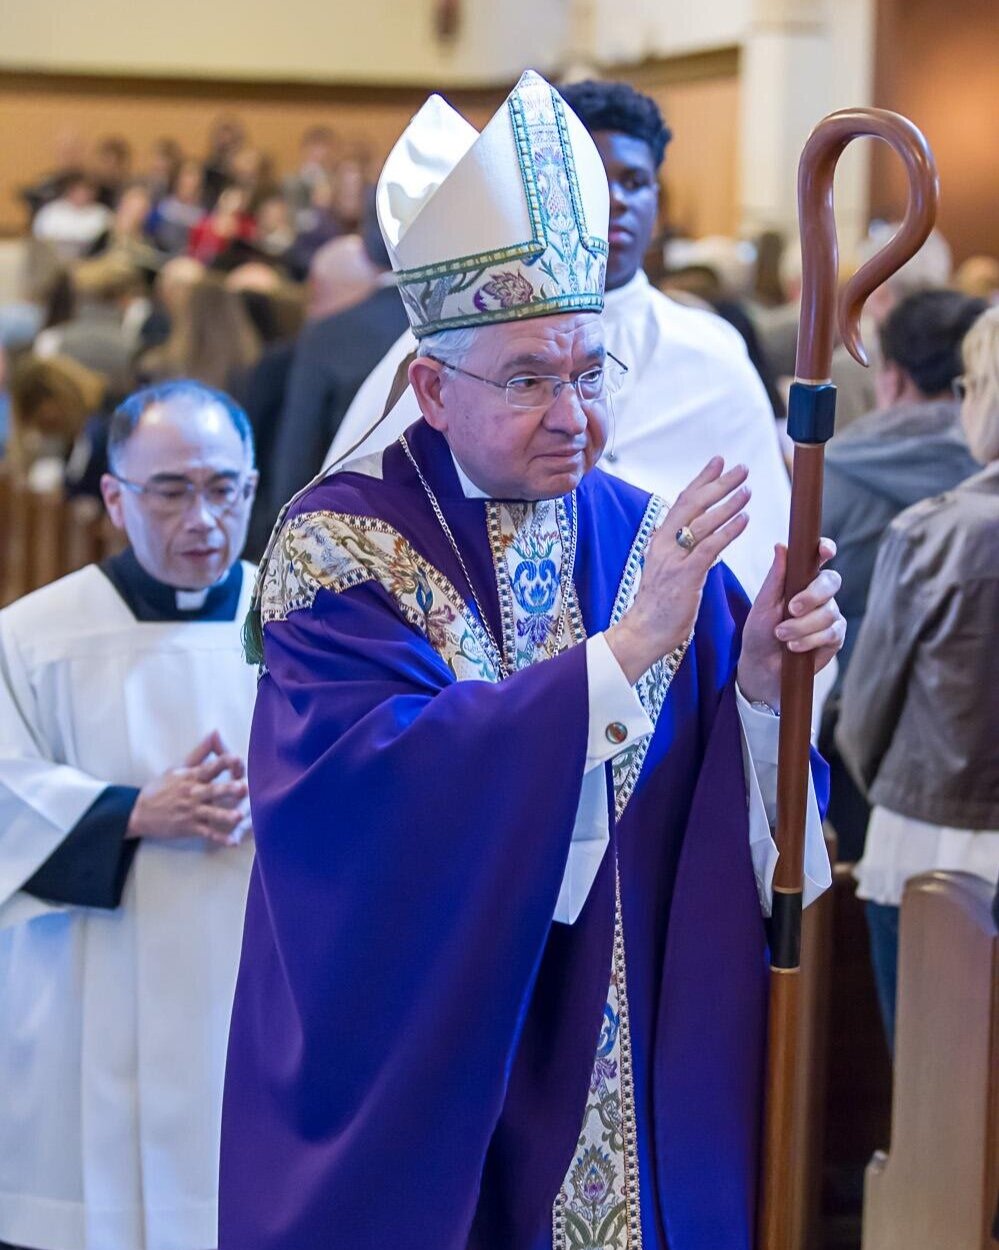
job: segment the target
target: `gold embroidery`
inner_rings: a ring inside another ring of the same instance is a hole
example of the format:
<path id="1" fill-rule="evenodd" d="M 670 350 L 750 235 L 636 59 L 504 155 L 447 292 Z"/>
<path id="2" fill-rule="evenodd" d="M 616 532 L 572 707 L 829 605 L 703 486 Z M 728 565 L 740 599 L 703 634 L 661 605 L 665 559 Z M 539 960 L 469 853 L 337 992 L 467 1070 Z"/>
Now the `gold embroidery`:
<path id="1" fill-rule="evenodd" d="M 404 618 L 422 633 L 458 679 L 473 678 L 495 681 L 498 677 L 489 642 L 481 625 L 447 577 L 420 555 L 395 529 L 379 519 L 325 511 L 301 514 L 284 523 L 261 581 L 261 623 L 283 620 L 292 612 L 309 608 L 322 588 L 337 594 L 371 579 L 380 583 L 394 600 Z"/>

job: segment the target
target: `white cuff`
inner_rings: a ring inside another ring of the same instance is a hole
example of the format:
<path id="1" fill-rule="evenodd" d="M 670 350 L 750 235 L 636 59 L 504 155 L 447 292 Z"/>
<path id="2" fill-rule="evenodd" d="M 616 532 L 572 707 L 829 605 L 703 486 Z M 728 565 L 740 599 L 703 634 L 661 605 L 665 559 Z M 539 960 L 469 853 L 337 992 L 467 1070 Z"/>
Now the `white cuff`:
<path id="1" fill-rule="evenodd" d="M 554 921 L 573 924 L 583 908 L 609 843 L 609 798 L 605 762 L 654 729 L 637 695 L 626 679 L 603 634 L 598 634 L 587 640 L 586 649 L 589 713 L 588 745 L 573 833 L 562 883 L 553 916 Z"/>
<path id="2" fill-rule="evenodd" d="M 585 771 L 590 771 L 624 750 L 638 740 L 654 731 L 654 727 L 634 689 L 628 682 L 603 633 L 598 633 L 586 641 L 589 706 L 589 728 Z"/>
<path id="3" fill-rule="evenodd" d="M 772 904 L 772 885 L 779 852 L 773 837 L 777 808 L 777 761 L 780 718 L 752 707 L 737 686 L 736 697 L 742 733 L 743 758 L 747 789 L 750 849 L 763 915 L 770 915 Z M 803 905 L 807 906 L 831 885 L 832 874 L 811 773 L 809 769 L 804 849 Z"/>

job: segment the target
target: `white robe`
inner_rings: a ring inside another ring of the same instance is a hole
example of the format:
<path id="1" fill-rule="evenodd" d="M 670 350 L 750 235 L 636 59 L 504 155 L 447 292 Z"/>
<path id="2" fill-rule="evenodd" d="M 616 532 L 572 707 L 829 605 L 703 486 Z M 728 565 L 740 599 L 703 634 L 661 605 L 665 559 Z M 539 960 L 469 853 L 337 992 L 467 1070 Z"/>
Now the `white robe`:
<path id="1" fill-rule="evenodd" d="M 672 500 L 714 454 L 724 455 L 727 464 L 746 463 L 753 492 L 747 530 L 726 550 L 725 559 L 751 598 L 756 596 L 772 560 L 774 544 L 787 539 L 790 496 L 789 480 L 780 451 L 776 423 L 764 389 L 737 331 L 717 315 L 677 303 L 653 288 L 641 270 L 625 287 L 607 292 L 603 320 L 607 349 L 629 366 L 629 372 L 619 393 L 614 396 L 611 434 L 599 467 L 641 488 Z M 343 456 L 381 416 L 399 361 L 416 345 L 408 330 L 363 384 L 342 422 L 327 458 L 327 464 Z M 420 415 L 414 393 L 409 388 L 371 439 L 364 441 L 356 456 L 383 449 Z"/>
<path id="2" fill-rule="evenodd" d="M 208 732 L 217 728 L 231 751 L 246 755 L 255 687 L 255 671 L 242 659 L 239 632 L 252 584 L 252 570 L 244 565 L 242 602 L 234 621 L 138 623 L 105 576 L 92 565 L 23 599 L 0 615 L 0 1241 L 50 1250 L 210 1250 L 217 1242 L 217 1177 L 222 1080 L 253 842 L 214 848 L 201 839 L 140 843 L 119 906 L 115 911 L 49 905 L 20 891 L 108 784 L 139 786 L 181 761 Z"/>

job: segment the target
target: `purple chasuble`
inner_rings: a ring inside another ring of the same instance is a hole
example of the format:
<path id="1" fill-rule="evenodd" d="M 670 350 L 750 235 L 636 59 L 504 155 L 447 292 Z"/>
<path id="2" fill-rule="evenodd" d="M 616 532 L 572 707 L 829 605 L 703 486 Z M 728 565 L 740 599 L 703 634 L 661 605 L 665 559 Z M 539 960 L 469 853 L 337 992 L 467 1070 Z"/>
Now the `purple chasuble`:
<path id="1" fill-rule="evenodd" d="M 748 847 L 746 791 L 733 683 L 746 598 L 723 565 L 709 575 L 692 643 L 671 684 L 651 682 L 641 694 L 657 730 L 607 767 L 611 842 L 579 918 L 572 926 L 552 922 L 571 838 L 586 756 L 588 707 L 585 648 L 581 644 L 501 680 L 462 570 L 404 451 L 396 443 L 373 470 L 340 472 L 310 487 L 290 509 L 262 584 L 265 663 L 254 718 L 248 769 L 257 854 L 251 882 L 226 1073 L 220 1187 L 220 1250 L 550 1250 L 554 1204 L 580 1133 L 609 984 L 618 862 L 627 972 L 644 1250 L 748 1250 L 752 1247 L 765 1027 L 767 942 Z M 604 630 L 628 604 L 662 503 L 596 469 L 577 490 L 579 534 L 574 583 L 587 636 Z M 503 636 L 487 501 L 464 498 L 444 439 L 421 422 L 407 432 L 408 442 L 452 529 L 494 637 Z"/>

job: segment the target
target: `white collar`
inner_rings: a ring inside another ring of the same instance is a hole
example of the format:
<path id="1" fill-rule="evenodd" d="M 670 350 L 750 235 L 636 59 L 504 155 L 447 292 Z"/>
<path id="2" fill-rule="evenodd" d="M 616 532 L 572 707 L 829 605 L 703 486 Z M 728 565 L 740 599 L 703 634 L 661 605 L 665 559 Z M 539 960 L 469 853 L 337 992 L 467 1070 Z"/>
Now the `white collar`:
<path id="1" fill-rule="evenodd" d="M 201 589 L 193 590 L 175 589 L 176 608 L 181 611 L 190 611 L 202 608 L 212 587 Z M 229 570 L 224 574 L 227 578 Z"/>
<path id="2" fill-rule="evenodd" d="M 466 498 L 478 499 L 485 499 L 490 497 L 488 493 L 479 488 L 468 476 L 464 471 L 454 455 L 448 448 L 463 492 Z"/>
<path id="3" fill-rule="evenodd" d="M 604 301 L 605 311 L 612 311 L 632 299 L 643 295 L 651 285 L 644 270 L 639 268 L 633 277 L 621 287 L 605 292 Z"/>

